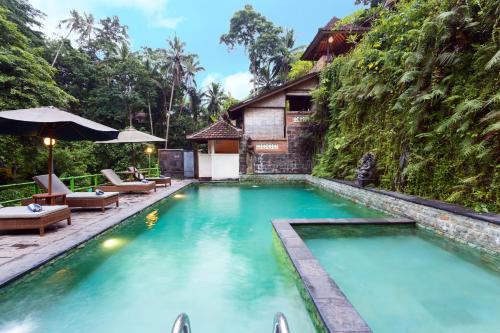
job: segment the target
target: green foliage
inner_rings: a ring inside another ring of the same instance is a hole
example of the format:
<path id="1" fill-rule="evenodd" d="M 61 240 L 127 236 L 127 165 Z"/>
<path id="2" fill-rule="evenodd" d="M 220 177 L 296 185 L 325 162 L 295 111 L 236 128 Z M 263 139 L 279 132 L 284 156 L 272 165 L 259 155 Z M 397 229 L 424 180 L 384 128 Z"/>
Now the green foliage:
<path id="1" fill-rule="evenodd" d="M 293 80 L 301 77 L 309 73 L 313 67 L 313 63 L 310 61 L 305 61 L 299 60 L 291 64 L 291 68 L 289 73 L 288 74 L 288 80 Z"/>
<path id="2" fill-rule="evenodd" d="M 243 46 L 248 55 L 250 62 L 250 71 L 254 77 L 253 81 L 255 88 L 253 93 L 257 94 L 286 82 L 293 56 L 295 39 L 293 30 L 287 30 L 275 25 L 264 16 L 256 11 L 251 5 L 245 5 L 244 9 L 236 11 L 230 21 L 229 32 L 221 36 L 220 43 L 227 45 L 229 49 L 233 49 L 237 46 Z"/>
<path id="3" fill-rule="evenodd" d="M 0 6 L 7 10 L 6 16 L 9 21 L 16 25 L 19 32 L 25 36 L 32 47 L 37 47 L 42 46 L 44 41 L 43 34 L 39 31 L 33 30 L 34 27 L 39 28 L 42 26 L 39 20 L 44 14 L 30 5 L 26 0 L 0 0 Z"/>
<path id="4" fill-rule="evenodd" d="M 500 10 L 496 0 L 469 1 L 451 0 L 399 1 L 394 10 L 379 7 L 371 9 L 375 16 L 372 30 L 366 34 L 350 54 L 335 59 L 322 74 L 320 86 L 314 94 L 319 106 L 315 119 L 327 129 L 313 173 L 325 177 L 354 179 L 358 159 L 367 151 L 376 152 L 382 187 L 420 196 L 462 204 L 480 211 L 500 211 L 500 142 L 498 138 L 500 129 L 498 55 L 500 47 Z"/>
<path id="5" fill-rule="evenodd" d="M 222 87 L 219 83 L 212 82 L 208 88 L 205 94 L 207 105 L 207 109 L 209 117 L 218 117 L 222 111 L 223 105 L 226 99 L 226 96 Z"/>
<path id="6" fill-rule="evenodd" d="M 76 114 L 118 129 L 123 129 L 129 125 L 165 138 L 167 130 L 167 113 L 171 119 L 169 136 L 172 148 L 191 148 L 185 137 L 208 123 L 208 113 L 202 101 L 203 92 L 197 90 L 195 78 L 197 72 L 203 70 L 196 55 L 184 52 L 185 44 L 175 37 L 165 48 L 154 49 L 144 48 L 139 52 L 130 52 L 127 27 L 121 24 L 118 17 L 95 19 L 93 15 L 72 10 L 69 18 L 61 21 L 60 28 L 66 28 L 63 38 L 45 40 L 42 35 L 30 30 L 42 14 L 23 0 L 0 0 L 0 110 L 26 108 L 43 105 L 53 105 L 66 108 Z M 54 171 L 61 176 L 95 173 L 104 168 L 113 168 L 122 170 L 131 164 L 131 147 L 124 145 L 96 145 L 89 142 L 77 143 L 58 142 L 54 150 Z M 0 183 L 29 181 L 33 175 L 47 172 L 47 151 L 38 138 L 21 138 L 0 136 Z M 135 145 L 138 165 L 144 167 L 148 165 L 142 146 Z M 77 41 L 72 43 L 67 39 L 72 33 Z"/>
<path id="7" fill-rule="evenodd" d="M 53 78 L 55 73 L 54 69 L 42 58 L 41 50 L 31 48 L 27 37 L 22 34 L 15 23 L 11 22 L 8 18 L 8 11 L 0 6 L 0 109 L 13 109 L 27 107 L 33 107 L 43 105 L 49 105 L 64 106 L 74 99 L 57 86 Z"/>

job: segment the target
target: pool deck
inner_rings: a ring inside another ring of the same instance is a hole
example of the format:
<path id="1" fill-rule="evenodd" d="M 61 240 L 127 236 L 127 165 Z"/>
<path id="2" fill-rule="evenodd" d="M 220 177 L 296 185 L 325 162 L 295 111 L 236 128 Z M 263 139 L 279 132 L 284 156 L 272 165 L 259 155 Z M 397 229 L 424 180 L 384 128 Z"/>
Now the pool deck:
<path id="1" fill-rule="evenodd" d="M 372 330 L 353 306 L 338 286 L 314 256 L 302 239 L 294 229 L 294 225 L 365 225 L 382 224 L 386 225 L 407 224 L 416 224 L 412 220 L 404 218 L 328 218 L 324 219 L 276 219 L 272 221 L 273 227 L 303 283 L 305 288 L 319 315 L 328 333 L 370 333 Z"/>
<path id="2" fill-rule="evenodd" d="M 119 224 L 124 220 L 157 202 L 195 182 L 194 180 L 174 180 L 171 187 L 158 187 L 156 192 L 151 192 L 147 194 L 126 194 L 120 195 L 120 207 L 109 206 L 104 213 L 99 210 L 90 210 L 76 209 L 72 210 L 72 224 L 68 226 L 65 220 L 47 227 L 45 236 L 40 237 L 37 230 L 0 232 L 0 287 L 25 274 L 103 232 Z"/>

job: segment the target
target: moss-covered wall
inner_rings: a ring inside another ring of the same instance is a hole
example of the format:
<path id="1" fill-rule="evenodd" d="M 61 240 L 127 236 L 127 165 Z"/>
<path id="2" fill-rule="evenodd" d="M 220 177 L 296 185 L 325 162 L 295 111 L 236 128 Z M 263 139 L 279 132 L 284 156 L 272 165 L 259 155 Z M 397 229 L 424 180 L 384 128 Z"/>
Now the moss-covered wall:
<path id="1" fill-rule="evenodd" d="M 401 0 L 394 10 L 377 8 L 368 13 L 358 13 L 345 21 L 358 21 L 374 14 L 373 29 L 367 33 L 348 55 L 337 58 L 323 71 L 320 85 L 315 94 L 319 107 L 314 119 L 320 127 L 326 129 L 318 140 L 318 150 L 313 175 L 353 180 L 358 161 L 365 152 L 372 151 L 377 155 L 381 187 L 435 199 L 462 204 L 480 211 L 500 211 L 500 74 L 500 7 L 497 0 Z"/>

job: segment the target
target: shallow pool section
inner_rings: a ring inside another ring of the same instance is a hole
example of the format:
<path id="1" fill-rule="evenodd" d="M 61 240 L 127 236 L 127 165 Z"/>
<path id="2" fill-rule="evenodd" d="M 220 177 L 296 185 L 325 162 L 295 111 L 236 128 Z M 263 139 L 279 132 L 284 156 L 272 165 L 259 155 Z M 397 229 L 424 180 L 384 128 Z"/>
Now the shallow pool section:
<path id="1" fill-rule="evenodd" d="M 297 226 L 296 230 L 321 264 L 331 276 L 375 333 L 426 332 L 465 332 L 500 332 L 500 267 L 498 258 L 487 256 L 457 243 L 445 240 L 430 233 L 410 226 Z"/>
<path id="2" fill-rule="evenodd" d="M 289 320 L 291 332 L 309 333 L 315 330 L 296 286 L 292 268 L 286 264 L 279 246 L 273 238 L 271 218 L 376 217 L 381 214 L 307 185 L 201 185 L 192 187 L 158 204 L 53 263 L 0 290 L 0 332 L 44 333 L 71 332 L 169 332 L 176 316 L 181 312 L 189 313 L 194 333 L 237 332 L 271 332 L 273 316 L 278 311 L 283 312 Z"/>

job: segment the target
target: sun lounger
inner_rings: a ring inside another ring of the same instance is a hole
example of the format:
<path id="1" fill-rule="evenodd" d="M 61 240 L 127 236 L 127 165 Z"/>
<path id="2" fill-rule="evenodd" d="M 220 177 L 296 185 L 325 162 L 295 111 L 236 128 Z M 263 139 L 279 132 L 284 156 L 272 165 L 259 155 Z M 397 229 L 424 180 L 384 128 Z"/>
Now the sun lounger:
<path id="1" fill-rule="evenodd" d="M 137 182 L 124 182 L 113 170 L 109 169 L 105 169 L 100 171 L 107 179 L 112 185 L 102 185 L 98 187 L 104 191 L 114 191 L 122 193 L 131 193 L 129 192 L 137 193 L 148 192 L 152 190 L 156 190 L 156 183 L 152 181 L 144 182 L 139 181 Z"/>
<path id="2" fill-rule="evenodd" d="M 54 173 L 52 176 L 52 191 L 55 193 L 62 193 L 66 194 L 66 204 L 70 207 L 95 208 L 99 208 L 104 212 L 107 205 L 114 204 L 118 207 L 119 205 L 119 192 L 106 192 L 102 195 L 98 195 L 94 192 L 72 192 Z M 48 191 L 48 175 L 41 175 L 33 177 L 33 179 L 40 187 L 46 191 Z"/>
<path id="3" fill-rule="evenodd" d="M 143 180 L 145 179 L 149 181 L 153 181 L 158 185 L 171 186 L 171 178 L 169 177 L 145 177 L 137 168 L 133 167 L 129 167 L 128 170 L 131 175 L 137 180 Z"/>
<path id="4" fill-rule="evenodd" d="M 4 207 L 0 206 L 0 230 L 36 229 L 38 229 L 40 236 L 44 236 L 46 226 L 59 222 L 63 220 L 67 220 L 67 224 L 71 225 L 71 212 L 68 206 L 64 205 L 52 206 L 43 206 L 42 211 L 38 212 L 31 212 L 26 206 Z"/>

